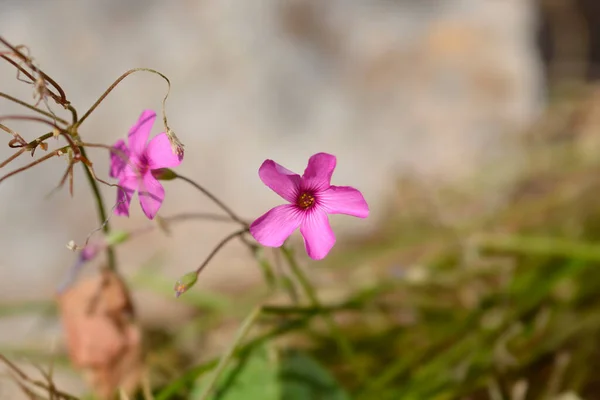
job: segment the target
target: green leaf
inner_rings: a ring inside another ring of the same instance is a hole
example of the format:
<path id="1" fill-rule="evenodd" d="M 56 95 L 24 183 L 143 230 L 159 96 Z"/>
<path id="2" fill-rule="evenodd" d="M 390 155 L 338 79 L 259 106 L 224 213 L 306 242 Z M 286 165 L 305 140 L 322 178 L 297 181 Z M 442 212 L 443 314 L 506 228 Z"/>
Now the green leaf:
<path id="1" fill-rule="evenodd" d="M 293 350 L 286 353 L 281 359 L 278 377 L 280 385 L 281 391 L 280 399 L 291 400 L 307 400 L 311 399 L 336 400 L 347 400 L 349 397 L 329 372 L 316 361 L 305 353 Z"/>
<path id="2" fill-rule="evenodd" d="M 305 353 L 298 351 L 290 351 L 280 354 L 263 346 L 252 349 L 241 355 L 237 363 L 227 368 L 217 383 L 214 391 L 209 398 L 215 400 L 309 400 L 315 399 L 332 400 L 345 400 L 349 398 L 345 392 L 326 369 Z M 206 376 L 198 381 L 191 394 L 190 399 L 197 399 L 207 381 Z"/>

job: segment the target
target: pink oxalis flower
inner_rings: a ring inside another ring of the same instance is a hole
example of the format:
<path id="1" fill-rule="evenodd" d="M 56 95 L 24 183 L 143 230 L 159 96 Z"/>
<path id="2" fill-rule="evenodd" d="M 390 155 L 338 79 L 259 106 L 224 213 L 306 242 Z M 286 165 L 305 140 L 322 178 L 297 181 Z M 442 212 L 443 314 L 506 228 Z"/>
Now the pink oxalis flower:
<path id="1" fill-rule="evenodd" d="M 294 173 L 271 160 L 266 160 L 259 169 L 259 175 L 264 184 L 290 203 L 275 207 L 253 222 L 250 227 L 250 233 L 260 244 L 270 247 L 279 247 L 299 227 L 304 240 L 307 253 L 311 258 L 316 260 L 323 259 L 329 252 L 335 243 L 336 239 L 328 221 L 328 214 L 346 214 L 366 219 L 369 213 L 369 208 L 362 194 L 356 189 L 346 186 L 334 186 L 329 184 L 336 165 L 336 156 L 324 153 L 318 153 L 311 157 L 302 177 Z"/>
<path id="2" fill-rule="evenodd" d="M 118 179 L 117 205 L 115 209 L 115 214 L 123 216 L 129 216 L 129 208 L 132 196 L 137 191 L 143 212 L 149 219 L 153 219 L 161 206 L 165 195 L 164 188 L 154 175 L 158 169 L 176 167 L 182 162 L 182 156 L 174 153 L 168 137 L 165 133 L 161 133 L 148 142 L 151 129 L 156 118 L 156 113 L 151 110 L 144 110 L 136 124 L 131 127 L 128 136 L 128 145 L 124 140 L 120 140 L 113 146 L 117 151 L 111 153 L 110 176 Z"/>

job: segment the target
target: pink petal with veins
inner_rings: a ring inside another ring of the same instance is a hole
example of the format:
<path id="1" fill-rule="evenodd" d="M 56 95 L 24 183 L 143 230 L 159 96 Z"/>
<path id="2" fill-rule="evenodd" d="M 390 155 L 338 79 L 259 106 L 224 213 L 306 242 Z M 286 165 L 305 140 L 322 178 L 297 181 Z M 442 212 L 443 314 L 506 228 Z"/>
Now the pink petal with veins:
<path id="1" fill-rule="evenodd" d="M 300 231 L 304 239 L 305 247 L 308 254 L 312 259 L 317 260 L 323 259 L 329 252 L 336 242 L 335 236 L 330 226 L 327 213 L 319 209 L 314 209 L 306 214 L 301 226 Z"/>
<path id="2" fill-rule="evenodd" d="M 142 210 L 147 217 L 152 220 L 155 216 L 160 208 L 164 199 L 165 192 L 163 187 L 159 181 L 150 173 L 148 171 L 142 178 L 141 184 L 138 190 L 138 194 Z"/>
<path id="3" fill-rule="evenodd" d="M 150 169 L 171 168 L 180 165 L 182 158 L 173 152 L 172 147 L 167 135 L 164 132 L 151 139 L 146 149 L 146 157 L 148 165 Z"/>
<path id="4" fill-rule="evenodd" d="M 287 204 L 273 208 L 253 222 L 250 227 L 250 234 L 261 244 L 268 247 L 280 247 L 284 242 L 301 224 L 304 214 L 293 205 Z"/>
<path id="5" fill-rule="evenodd" d="M 327 189 L 319 194 L 319 203 L 325 210 L 328 214 L 344 214 L 362 218 L 366 218 L 369 214 L 369 207 L 360 191 L 354 188 L 347 186 L 331 186 Z"/>
<path id="6" fill-rule="evenodd" d="M 143 111 L 135 125 L 133 125 L 129 131 L 128 138 L 128 142 L 131 153 L 131 155 L 141 158 L 144 153 L 151 129 L 156 117 L 156 113 L 150 109 Z"/>
<path id="7" fill-rule="evenodd" d="M 297 194 L 301 180 L 300 176 L 287 169 L 271 160 L 265 160 L 259 169 L 259 176 L 262 182 L 283 198 L 291 203 L 295 203 Z"/>

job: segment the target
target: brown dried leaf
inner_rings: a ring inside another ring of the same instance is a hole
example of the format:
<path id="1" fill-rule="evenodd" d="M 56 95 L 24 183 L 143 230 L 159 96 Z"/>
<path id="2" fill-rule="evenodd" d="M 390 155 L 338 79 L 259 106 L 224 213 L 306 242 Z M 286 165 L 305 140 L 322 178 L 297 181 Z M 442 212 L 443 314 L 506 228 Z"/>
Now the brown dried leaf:
<path id="1" fill-rule="evenodd" d="M 111 399 L 120 387 L 127 392 L 132 393 L 138 386 L 143 371 L 141 344 L 141 333 L 133 318 L 133 309 L 126 286 L 117 274 L 105 269 L 100 276 L 81 282 L 65 291 L 58 298 L 62 321 L 65 331 L 70 358 L 77 367 L 83 370 L 89 383 L 100 398 Z"/>

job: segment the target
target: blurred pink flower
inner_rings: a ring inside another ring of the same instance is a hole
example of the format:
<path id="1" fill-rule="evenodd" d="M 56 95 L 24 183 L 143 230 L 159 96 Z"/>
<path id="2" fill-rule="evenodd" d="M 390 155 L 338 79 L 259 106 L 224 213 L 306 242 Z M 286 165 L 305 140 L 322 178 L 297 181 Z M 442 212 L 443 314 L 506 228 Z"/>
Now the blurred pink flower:
<path id="1" fill-rule="evenodd" d="M 111 153 L 110 176 L 118 179 L 117 205 L 115 209 L 115 214 L 129 217 L 129 208 L 132 196 L 137 191 L 143 212 L 149 219 L 153 219 L 157 213 L 164 199 L 164 189 L 160 182 L 153 176 L 153 170 L 178 166 L 182 160 L 182 155 L 178 155 L 173 152 L 170 141 L 165 133 L 161 133 L 148 142 L 149 135 L 156 116 L 155 112 L 151 110 L 144 110 L 137 122 L 128 133 L 128 146 L 124 140 L 120 140 L 113 146 L 117 151 Z"/>
<path id="2" fill-rule="evenodd" d="M 369 208 L 362 194 L 356 189 L 346 186 L 333 186 L 329 184 L 336 165 L 336 156 L 324 153 L 318 153 L 311 157 L 302 177 L 290 171 L 271 160 L 266 160 L 259 169 L 259 175 L 263 183 L 291 204 L 280 205 L 272 209 L 252 223 L 250 227 L 250 233 L 260 244 L 270 247 L 279 247 L 299 227 L 304 240 L 307 253 L 311 258 L 316 260 L 323 259 L 329 252 L 335 243 L 336 239 L 328 221 L 328 214 L 346 214 L 366 219 L 369 213 Z"/>

